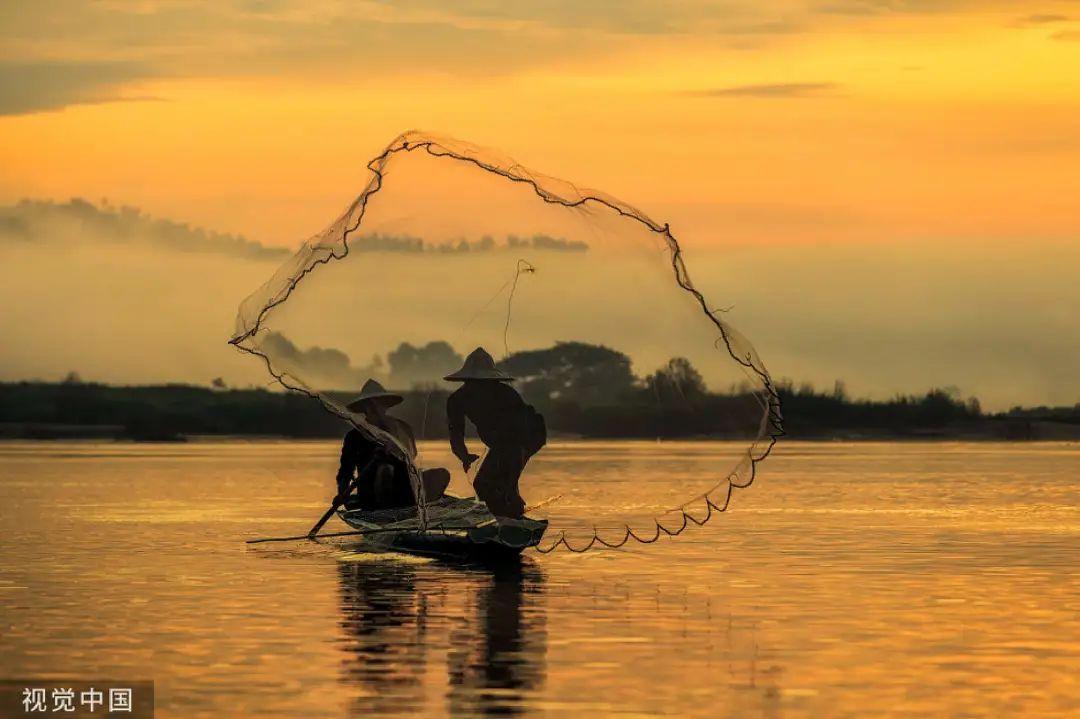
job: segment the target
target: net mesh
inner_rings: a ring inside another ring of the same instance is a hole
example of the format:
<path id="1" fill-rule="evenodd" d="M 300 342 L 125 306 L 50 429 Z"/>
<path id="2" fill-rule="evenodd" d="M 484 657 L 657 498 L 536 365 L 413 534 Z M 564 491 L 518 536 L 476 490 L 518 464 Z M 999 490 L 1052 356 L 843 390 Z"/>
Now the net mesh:
<path id="1" fill-rule="evenodd" d="M 756 467 L 782 433 L 779 400 L 769 375 L 753 347 L 714 310 L 691 281 L 680 246 L 668 227 L 609 195 L 536 173 L 495 152 L 447 138 L 412 132 L 400 136 L 368 164 L 370 183 L 335 222 L 311 238 L 241 305 L 231 343 L 262 361 L 270 375 L 288 389 L 307 394 L 407 464 L 422 523 L 426 522 L 422 470 L 442 466 L 452 471 L 451 495 L 470 496 L 477 465 L 466 472 L 448 447 L 446 398 L 458 385 L 443 380 L 473 348 L 484 347 L 515 381 L 510 385 L 546 419 L 549 443 L 529 460 L 519 482 L 529 516 L 550 520 L 540 551 L 561 547 L 578 551 L 677 534 L 727 508 L 734 489 L 751 485 Z M 415 449 L 346 408 L 358 388 L 373 377 L 405 398 L 395 414 L 410 424 L 419 441 Z M 467 439 L 472 453 L 484 448 L 474 432 Z"/>

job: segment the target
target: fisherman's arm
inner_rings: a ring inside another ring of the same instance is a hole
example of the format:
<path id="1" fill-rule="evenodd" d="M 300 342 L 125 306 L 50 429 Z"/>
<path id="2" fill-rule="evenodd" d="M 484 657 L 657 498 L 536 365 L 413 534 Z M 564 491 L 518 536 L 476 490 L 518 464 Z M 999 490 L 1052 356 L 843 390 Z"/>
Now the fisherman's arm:
<path id="1" fill-rule="evenodd" d="M 447 397 L 447 409 L 448 429 L 450 445 L 453 453 L 462 463 L 465 472 L 479 456 L 469 453 L 464 437 L 465 423 L 465 413 L 464 400 L 459 389 Z"/>
<path id="2" fill-rule="evenodd" d="M 337 495 L 338 499 L 344 500 L 348 493 L 355 474 L 356 465 L 357 433 L 351 429 L 345 436 L 342 446 L 340 462 L 336 478 L 338 491 Z"/>

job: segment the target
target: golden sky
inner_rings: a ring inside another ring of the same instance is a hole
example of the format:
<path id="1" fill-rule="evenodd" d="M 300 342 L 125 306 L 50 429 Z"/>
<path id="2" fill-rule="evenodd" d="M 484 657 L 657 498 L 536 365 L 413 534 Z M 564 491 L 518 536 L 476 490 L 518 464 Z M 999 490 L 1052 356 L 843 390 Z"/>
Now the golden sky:
<path id="1" fill-rule="evenodd" d="M 98 196 L 269 242 L 293 244 L 328 222 L 366 182 L 365 161 L 405 128 L 426 129 L 501 148 L 529 166 L 614 193 L 710 243 L 797 242 L 808 238 L 867 241 L 945 238 L 1032 242 L 1075 241 L 1080 228 L 1075 209 L 1080 163 L 1080 4 L 1072 0 L 772 0 L 618 0 L 336 2 L 275 0 L 207 3 L 151 1 L 6 3 L 1 11 L 0 198 Z"/>
<path id="2" fill-rule="evenodd" d="M 736 305 L 733 318 L 777 374 L 822 383 L 845 377 L 854 392 L 881 395 L 952 383 L 999 406 L 1014 402 L 1074 403 L 1080 396 L 1071 355 L 1080 350 L 1080 294 L 1074 281 L 1080 246 L 1080 0 L 471 0 L 337 1 L 38 0 L 0 5 L 0 206 L 25 198 L 100 200 L 290 248 L 335 219 L 370 179 L 365 163 L 403 130 L 418 128 L 501 149 L 531 168 L 611 193 L 670 224 L 685 246 L 694 276 L 716 306 Z M 224 353 L 201 355 L 190 348 L 224 340 L 237 302 L 273 271 L 273 262 L 233 267 L 189 258 L 183 266 L 203 283 L 198 315 L 207 325 L 148 342 L 187 365 L 112 357 L 88 340 L 76 354 L 67 338 L 86 323 L 56 310 L 54 331 L 36 330 L 0 364 L 0 377 L 59 376 L 68 368 L 111 381 L 206 380 L 219 371 Z M 119 284 L 90 288 L 92 265 L 111 278 L 122 269 L 84 247 L 72 251 L 70 279 L 27 247 L 9 253 L 42 271 L 21 273 L 19 296 L 38 291 L 56 303 L 67 286 L 129 320 L 99 327 L 126 343 L 160 330 L 148 314 L 194 315 L 189 283 L 170 288 L 142 269 Z M 7 341 L 42 314 L 29 303 L 0 321 Z M 154 262 L 155 250 L 142 248 L 140 262 Z"/>

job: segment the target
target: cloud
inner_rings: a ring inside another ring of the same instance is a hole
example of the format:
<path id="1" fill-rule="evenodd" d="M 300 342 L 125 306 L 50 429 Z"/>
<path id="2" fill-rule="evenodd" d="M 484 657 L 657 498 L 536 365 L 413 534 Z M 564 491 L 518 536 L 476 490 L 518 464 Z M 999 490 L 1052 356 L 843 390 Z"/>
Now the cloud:
<path id="1" fill-rule="evenodd" d="M 817 6 L 818 11 L 827 14 L 850 15 L 878 15 L 894 13 L 905 13 L 912 14 L 945 11 L 954 9 L 965 4 L 964 0 L 838 0 Z M 966 0 L 971 4 L 979 0 Z"/>
<path id="2" fill-rule="evenodd" d="M 1057 23 L 1069 21 L 1070 17 L 1058 14 L 1031 14 L 1017 19 L 1016 24 L 1020 26 L 1040 25 Z"/>
<path id="3" fill-rule="evenodd" d="M 714 0 L 673 2 L 669 0 L 546 0 L 504 0 L 498 3 L 487 0 L 459 0 L 451 5 L 442 0 L 378 0 L 381 5 L 394 8 L 398 12 L 438 12 L 459 22 L 467 20 L 539 25 L 545 28 L 642 35 L 696 33 L 728 34 L 732 35 L 786 33 L 796 30 L 798 24 L 788 20 L 786 12 L 763 12 L 756 3 L 727 0 Z"/>
<path id="4" fill-rule="evenodd" d="M 0 114 L 50 111 L 76 104 L 135 99 L 131 94 L 133 82 L 175 78 L 304 77 L 326 82 L 437 75 L 463 79 L 513 74 L 552 64 L 583 63 L 626 50 L 628 41 L 648 42 L 647 36 L 686 35 L 743 48 L 781 36 L 813 31 L 826 24 L 851 23 L 850 16 L 880 16 L 1008 7 L 1004 0 L 782 0 L 766 3 L 749 0 L 466 0 L 375 0 L 347 4 L 337 0 L 222 0 L 212 3 L 156 2 L 125 3 L 118 0 L 36 0 L 32 3 L 0 3 L 0 41 L 6 60 L 0 63 Z M 758 96 L 793 96 L 781 88 Z M 1029 17 L 1054 17 L 1049 11 Z"/>
<path id="5" fill-rule="evenodd" d="M 589 3 L 576 0 L 549 0 L 542 2 L 527 0 L 507 0 L 495 3 L 482 0 L 463 0 L 450 5 L 440 0 L 380 0 L 380 4 L 399 10 L 407 9 L 412 11 L 441 9 L 454 16 L 462 18 L 525 22 L 560 28 L 589 28 L 621 33 L 649 34 L 671 32 L 679 26 L 682 18 L 663 3 L 652 0 L 595 0 Z"/>
<path id="6" fill-rule="evenodd" d="M 132 207 L 97 206 L 77 197 L 64 204 L 45 201 L 24 200 L 13 206 L 0 207 L 0 242 L 14 243 L 121 244 L 137 245 L 180 252 L 225 255 L 250 260 L 279 260 L 291 253 L 288 249 L 267 246 L 240 236 L 209 231 L 170 220 L 153 218 Z"/>
<path id="7" fill-rule="evenodd" d="M 802 83 L 752 84 L 693 91 L 686 93 L 701 97 L 744 97 L 767 98 L 796 98 L 826 95 L 841 86 L 836 83 L 828 82 L 810 82 Z"/>
<path id="8" fill-rule="evenodd" d="M 1080 42 L 1080 31 L 1060 31 L 1051 36 L 1053 40 L 1072 42 Z"/>
<path id="9" fill-rule="evenodd" d="M 0 63 L 0 115 L 57 110 L 71 105 L 130 99 L 125 93 L 135 81 L 200 77 L 320 76 L 328 81 L 377 75 L 390 76 L 421 72 L 485 76 L 508 73 L 564 55 L 571 47 L 581 57 L 597 44 L 596 38 L 580 37 L 572 42 L 566 33 L 521 32 L 497 23 L 462 23 L 455 17 L 442 12 L 414 13 L 370 3 L 347 4 L 314 1 L 187 3 L 125 3 L 43 0 L 29 4 L 0 4 L 0 42 L 6 59 Z"/>
<path id="10" fill-rule="evenodd" d="M 767 7 L 745 0 L 688 0 L 673 3 L 660 0 L 563 0 L 494 2 L 475 0 L 447 3 L 436 0 L 405 0 L 344 3 L 333 0 L 224 0 L 214 3 L 143 2 L 137 3 L 79 0 L 38 0 L 20 5 L 0 4 L 0 39 L 6 59 L 0 69 L 0 115 L 54 110 L 75 104 L 126 99 L 123 91 L 135 81 L 164 78 L 317 75 L 325 79 L 404 75 L 422 72 L 470 76 L 503 75 L 570 58 L 582 60 L 617 50 L 621 36 L 680 34 L 763 37 L 800 31 L 805 13 L 796 8 L 803 0 Z"/>
<path id="11" fill-rule="evenodd" d="M 148 67 L 136 63 L 118 62 L 0 62 L 0 115 L 13 115 L 59 109 L 70 105 L 142 98 L 123 98 L 121 88 L 127 83 L 151 74 Z"/>
<path id="12" fill-rule="evenodd" d="M 926 16 L 967 12 L 973 16 L 984 15 L 991 11 L 1006 13 L 1015 11 L 1020 4 L 1012 0 L 811 0 L 802 4 L 810 16 L 868 17 L 909 16 L 922 15 Z M 1060 4 L 1075 2 L 1075 0 L 1042 0 L 1041 6 L 1031 10 L 1042 10 L 1018 18 L 1011 26 L 1021 27 L 1069 21 L 1069 17 L 1053 12 Z"/>

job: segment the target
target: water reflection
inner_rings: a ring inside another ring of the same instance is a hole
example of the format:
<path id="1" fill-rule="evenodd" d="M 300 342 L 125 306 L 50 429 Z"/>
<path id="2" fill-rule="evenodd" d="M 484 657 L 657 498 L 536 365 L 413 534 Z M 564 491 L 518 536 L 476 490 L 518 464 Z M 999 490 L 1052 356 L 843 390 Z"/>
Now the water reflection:
<path id="1" fill-rule="evenodd" d="M 541 689 L 545 679 L 546 621 L 541 601 L 544 583 L 544 572 L 530 560 L 522 560 L 491 566 L 438 563 L 424 564 L 390 561 L 344 561 L 339 564 L 340 602 L 347 657 L 343 669 L 343 680 L 357 689 L 351 708 L 354 715 L 387 714 L 431 706 L 431 688 L 444 692 L 447 712 L 453 715 L 517 715 L 525 709 L 527 697 Z"/>
<path id="2" fill-rule="evenodd" d="M 426 658 L 426 648 L 423 640 L 427 614 L 427 606 L 422 596 L 417 596 L 414 571 L 408 566 L 389 563 L 340 563 L 339 568 L 341 595 L 342 626 L 348 638 L 346 649 L 352 658 L 343 667 L 346 681 L 368 690 L 356 697 L 355 711 L 383 713 L 423 704 L 423 680 Z"/>
<path id="3" fill-rule="evenodd" d="M 546 649 L 546 632 L 545 615 L 526 606 L 526 595 L 538 595 L 542 591 L 543 575 L 540 569 L 530 562 L 520 559 L 511 564 L 503 564 L 490 571 L 490 578 L 477 593 L 474 602 L 478 616 L 474 624 L 454 633 L 449 660 L 450 690 L 448 696 L 450 714 L 518 714 L 524 709 L 524 697 L 543 685 Z M 536 602 L 529 596 L 529 603 L 535 608 Z"/>

